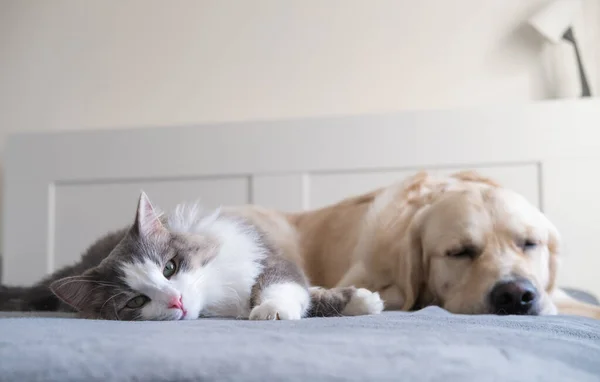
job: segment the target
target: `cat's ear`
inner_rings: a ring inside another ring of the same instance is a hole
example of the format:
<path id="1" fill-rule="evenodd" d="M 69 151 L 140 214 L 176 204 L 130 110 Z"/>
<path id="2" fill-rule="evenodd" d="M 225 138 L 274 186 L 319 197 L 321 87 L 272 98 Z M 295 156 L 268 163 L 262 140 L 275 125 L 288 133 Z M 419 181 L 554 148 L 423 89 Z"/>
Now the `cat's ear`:
<path id="1" fill-rule="evenodd" d="M 142 237 L 151 237 L 164 231 L 165 229 L 160 220 L 160 216 L 154 208 L 145 192 L 142 192 L 139 198 L 133 230 L 134 232 Z"/>
<path id="2" fill-rule="evenodd" d="M 49 289 L 61 300 L 72 307 L 79 312 L 85 310 L 85 305 L 90 303 L 90 293 L 95 284 L 93 280 L 84 276 L 76 276 L 74 277 L 67 277 L 56 280 L 50 284 Z"/>

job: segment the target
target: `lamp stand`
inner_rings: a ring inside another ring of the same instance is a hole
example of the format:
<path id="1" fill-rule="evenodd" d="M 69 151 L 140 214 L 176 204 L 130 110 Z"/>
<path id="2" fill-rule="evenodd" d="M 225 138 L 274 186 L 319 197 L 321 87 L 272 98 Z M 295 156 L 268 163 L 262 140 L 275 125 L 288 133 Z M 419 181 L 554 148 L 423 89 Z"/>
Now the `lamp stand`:
<path id="1" fill-rule="evenodd" d="M 572 44 L 574 48 L 577 60 L 579 70 L 579 74 L 581 83 L 581 92 L 582 90 L 581 97 L 590 97 L 591 93 L 587 78 L 586 77 L 581 58 L 577 43 L 574 35 L 572 27 L 569 27 L 563 35 L 562 38 Z"/>

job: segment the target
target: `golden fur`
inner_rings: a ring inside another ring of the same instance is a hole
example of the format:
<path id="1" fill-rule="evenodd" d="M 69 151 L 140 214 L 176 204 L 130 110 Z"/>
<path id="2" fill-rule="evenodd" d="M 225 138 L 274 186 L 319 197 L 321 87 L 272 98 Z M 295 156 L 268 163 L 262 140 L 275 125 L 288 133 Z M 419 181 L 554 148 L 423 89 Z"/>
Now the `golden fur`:
<path id="1" fill-rule="evenodd" d="M 325 287 L 348 286 L 352 285 L 378 291 L 386 302 L 386 309 L 412 310 L 427 305 L 438 305 L 452 312 L 471 314 L 494 313 L 487 302 L 489 291 L 497 282 L 510 276 L 524 277 L 533 283 L 540 295 L 540 314 L 564 313 L 600 318 L 600 309 L 571 299 L 556 288 L 557 258 L 560 248 L 560 237 L 555 227 L 541 212 L 521 196 L 474 172 L 460 172 L 449 177 L 436 178 L 426 173 L 419 173 L 400 183 L 341 201 L 335 205 L 311 211 L 289 214 L 254 206 L 235 208 L 236 212 L 248 217 L 261 227 L 283 251 L 285 255 L 302 265 L 312 284 Z M 447 255 L 465 246 L 479 248 L 476 259 L 451 257 Z M 526 251 L 518 244 L 525 240 L 533 241 L 536 245 Z"/>

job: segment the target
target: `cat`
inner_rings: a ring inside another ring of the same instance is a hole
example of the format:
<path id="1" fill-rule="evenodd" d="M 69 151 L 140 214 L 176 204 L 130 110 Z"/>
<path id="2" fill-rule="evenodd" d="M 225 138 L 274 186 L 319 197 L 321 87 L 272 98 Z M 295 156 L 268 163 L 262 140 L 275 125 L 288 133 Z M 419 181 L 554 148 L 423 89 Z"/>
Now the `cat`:
<path id="1" fill-rule="evenodd" d="M 309 286 L 307 279 L 299 265 L 290 260 L 268 240 L 268 234 L 240 216 L 218 210 L 208 214 L 202 213 L 197 205 L 179 205 L 167 216 L 158 212 L 143 191 L 139 198 L 134 221 L 131 226 L 106 235 L 91 246 L 77 264 L 62 269 L 30 288 L 9 287 L 3 286 L 0 290 L 0 310 L 30 310 L 75 311 L 83 318 L 113 320 L 186 320 L 204 317 L 226 317 L 256 320 L 294 320 L 307 317 L 351 316 L 382 313 L 384 304 L 378 293 L 360 288 L 348 287 L 327 289 Z"/>

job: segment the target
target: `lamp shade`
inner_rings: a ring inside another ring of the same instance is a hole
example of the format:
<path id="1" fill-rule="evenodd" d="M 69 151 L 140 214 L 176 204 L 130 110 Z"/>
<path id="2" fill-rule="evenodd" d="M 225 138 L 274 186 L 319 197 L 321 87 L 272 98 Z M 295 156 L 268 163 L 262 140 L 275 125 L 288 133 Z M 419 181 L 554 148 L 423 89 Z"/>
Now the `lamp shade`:
<path id="1" fill-rule="evenodd" d="M 581 0 L 554 0 L 534 14 L 528 21 L 529 24 L 548 40 L 554 43 L 560 42 L 565 32 L 572 24 L 576 11 L 581 5 Z"/>

